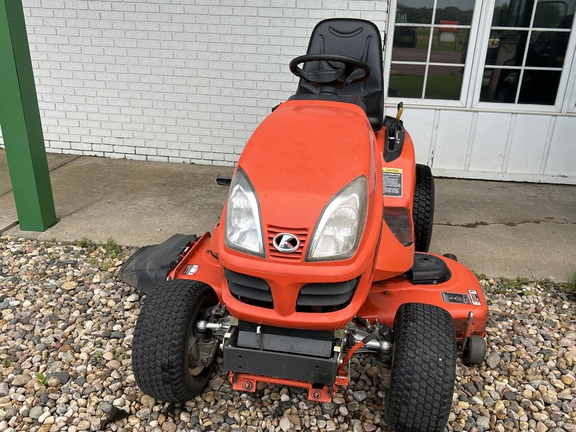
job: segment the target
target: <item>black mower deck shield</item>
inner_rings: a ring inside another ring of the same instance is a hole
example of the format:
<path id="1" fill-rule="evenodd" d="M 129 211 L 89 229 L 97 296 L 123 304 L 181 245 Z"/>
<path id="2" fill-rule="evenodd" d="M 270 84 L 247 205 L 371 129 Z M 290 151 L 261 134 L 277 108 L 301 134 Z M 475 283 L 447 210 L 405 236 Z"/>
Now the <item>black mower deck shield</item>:
<path id="1" fill-rule="evenodd" d="M 174 266 L 183 252 L 190 244 L 199 238 L 195 235 L 175 234 L 167 240 L 160 244 L 146 246 L 135 252 L 121 268 L 118 275 L 119 279 L 141 291 L 146 294 L 150 294 L 157 285 L 166 280 L 167 275 Z"/>

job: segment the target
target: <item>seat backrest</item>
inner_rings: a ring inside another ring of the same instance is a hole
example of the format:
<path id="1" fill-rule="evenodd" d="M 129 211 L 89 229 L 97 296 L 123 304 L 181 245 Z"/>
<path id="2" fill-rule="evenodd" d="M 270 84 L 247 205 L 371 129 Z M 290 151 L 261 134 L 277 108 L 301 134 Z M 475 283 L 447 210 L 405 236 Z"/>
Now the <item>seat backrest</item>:
<path id="1" fill-rule="evenodd" d="M 358 19 L 327 19 L 318 23 L 312 33 L 308 47 L 307 54 L 335 54 L 348 56 L 364 61 L 372 67 L 372 75 L 365 81 L 348 85 L 338 92 L 339 95 L 355 96 L 361 99 L 366 107 L 366 114 L 374 130 L 380 129 L 383 123 L 384 109 L 382 44 L 379 30 L 376 25 L 369 21 Z M 319 92 L 316 88 L 301 78 L 296 94 L 313 94 Z M 312 62 L 304 65 L 305 70 L 311 70 L 318 67 L 319 62 Z"/>

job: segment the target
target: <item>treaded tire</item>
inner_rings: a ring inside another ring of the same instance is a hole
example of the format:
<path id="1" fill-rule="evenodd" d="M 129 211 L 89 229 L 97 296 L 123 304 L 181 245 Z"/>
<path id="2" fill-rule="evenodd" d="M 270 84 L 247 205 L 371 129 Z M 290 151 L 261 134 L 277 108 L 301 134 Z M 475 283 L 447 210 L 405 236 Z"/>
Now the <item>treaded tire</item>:
<path id="1" fill-rule="evenodd" d="M 400 306 L 395 317 L 394 334 L 394 344 L 390 382 L 385 404 L 385 420 L 390 427 L 397 432 L 442 432 L 446 426 L 451 409 L 454 388 L 456 361 L 456 338 L 454 325 L 451 315 L 443 309 L 436 306 L 417 303 L 407 303 Z"/>
<path id="2" fill-rule="evenodd" d="M 210 364 L 193 376 L 188 367 L 187 353 L 189 336 L 193 334 L 195 320 L 205 309 L 218 303 L 217 296 L 211 287 L 201 282 L 186 280 L 169 280 L 161 284 L 146 298 L 137 321 L 134 334 L 132 354 L 132 366 L 136 382 L 143 392 L 159 400 L 173 403 L 184 402 L 194 398 L 203 391 L 212 376 L 216 354 Z"/>
<path id="3" fill-rule="evenodd" d="M 420 164 L 416 164 L 416 181 L 414 197 L 413 212 L 413 217 L 415 232 L 415 250 L 419 252 L 428 252 L 430 245 L 433 225 L 434 207 L 434 179 L 430 167 Z"/>

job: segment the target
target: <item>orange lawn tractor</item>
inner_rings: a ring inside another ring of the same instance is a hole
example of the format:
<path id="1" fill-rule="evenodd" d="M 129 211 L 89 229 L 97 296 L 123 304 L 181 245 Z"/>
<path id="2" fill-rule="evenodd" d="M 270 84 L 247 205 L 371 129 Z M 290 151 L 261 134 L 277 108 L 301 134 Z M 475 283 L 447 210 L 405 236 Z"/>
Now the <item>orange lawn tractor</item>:
<path id="1" fill-rule="evenodd" d="M 452 255 L 441 256 L 428 253 L 433 223 L 434 188 L 430 167 L 415 164 L 414 146 L 400 119 L 401 105 L 397 117 L 384 116 L 381 32 L 372 22 L 355 19 L 331 19 L 320 22 L 312 33 L 307 53 L 291 61 L 290 70 L 300 78 L 296 94 L 274 109 L 254 132 L 241 155 L 232 177 L 217 179 L 230 187 L 220 223 L 200 237 L 178 234 L 161 244 L 140 248 L 122 268 L 119 278 L 146 293 L 133 338 L 132 365 L 137 384 L 146 393 L 164 402 L 186 402 L 201 393 L 210 380 L 217 356 L 221 355 L 234 390 L 252 393 L 260 382 L 303 388 L 312 401 L 330 402 L 338 387 L 349 384 L 348 361 L 356 352 L 371 353 L 390 368 L 390 383 L 384 403 L 386 424 L 396 431 L 443 431 L 451 409 L 458 349 L 468 364 L 482 363 L 486 352 L 485 333 L 488 307 L 476 277 Z"/>

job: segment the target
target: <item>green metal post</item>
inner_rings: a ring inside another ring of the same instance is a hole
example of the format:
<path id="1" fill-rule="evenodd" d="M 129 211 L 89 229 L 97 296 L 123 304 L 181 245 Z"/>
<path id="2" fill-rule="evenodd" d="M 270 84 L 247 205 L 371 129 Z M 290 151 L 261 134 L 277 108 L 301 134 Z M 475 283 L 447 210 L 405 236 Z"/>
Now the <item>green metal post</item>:
<path id="1" fill-rule="evenodd" d="M 56 223 L 56 217 L 36 92 L 21 0 L 0 0 L 0 122 L 20 227 L 24 231 L 44 231 Z"/>

